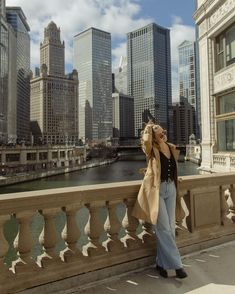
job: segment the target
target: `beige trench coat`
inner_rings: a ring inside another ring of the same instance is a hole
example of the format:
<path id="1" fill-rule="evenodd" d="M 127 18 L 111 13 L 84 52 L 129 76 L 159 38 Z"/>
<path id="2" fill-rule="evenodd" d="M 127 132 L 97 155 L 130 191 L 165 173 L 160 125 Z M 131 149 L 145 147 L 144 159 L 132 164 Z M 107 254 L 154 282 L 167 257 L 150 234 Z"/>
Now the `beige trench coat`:
<path id="1" fill-rule="evenodd" d="M 155 225 L 157 222 L 158 213 L 159 205 L 159 193 L 161 178 L 161 168 L 159 151 L 158 146 L 154 143 L 152 143 L 152 133 L 145 129 L 144 133 L 142 137 L 142 146 L 143 150 L 146 155 L 148 162 L 148 166 L 137 197 L 137 200 L 134 206 L 132 214 L 135 217 L 142 220 Z M 180 219 L 184 216 L 184 212 L 181 206 L 181 202 L 178 191 L 176 197 L 176 220 Z M 179 154 L 179 150 L 176 149 L 175 145 L 168 143 L 177 165 L 177 162 Z M 177 192 L 177 167 L 174 177 L 175 186 Z"/>

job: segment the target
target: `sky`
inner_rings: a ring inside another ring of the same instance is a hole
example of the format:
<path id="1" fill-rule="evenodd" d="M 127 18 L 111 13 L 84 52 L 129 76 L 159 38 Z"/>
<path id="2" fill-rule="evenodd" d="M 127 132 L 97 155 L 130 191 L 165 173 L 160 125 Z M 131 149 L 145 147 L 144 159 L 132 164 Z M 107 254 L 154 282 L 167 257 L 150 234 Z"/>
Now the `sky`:
<path id="1" fill-rule="evenodd" d="M 178 55 L 177 46 L 181 44 L 184 40 L 194 41 L 195 37 L 194 21 L 192 17 L 195 7 L 195 0 L 66 0 L 6 0 L 6 6 L 20 6 L 25 14 L 28 23 L 30 27 L 31 43 L 31 69 L 39 65 L 39 57 L 40 43 L 43 39 L 44 29 L 52 19 L 61 30 L 61 38 L 65 43 L 66 72 L 72 71 L 73 65 L 73 37 L 77 34 L 90 27 L 94 27 L 111 33 L 112 39 L 112 66 L 114 70 L 117 67 L 121 56 L 126 56 L 126 34 L 131 31 L 139 28 L 153 22 L 170 29 L 171 33 L 172 80 L 173 92 L 178 92 Z"/>

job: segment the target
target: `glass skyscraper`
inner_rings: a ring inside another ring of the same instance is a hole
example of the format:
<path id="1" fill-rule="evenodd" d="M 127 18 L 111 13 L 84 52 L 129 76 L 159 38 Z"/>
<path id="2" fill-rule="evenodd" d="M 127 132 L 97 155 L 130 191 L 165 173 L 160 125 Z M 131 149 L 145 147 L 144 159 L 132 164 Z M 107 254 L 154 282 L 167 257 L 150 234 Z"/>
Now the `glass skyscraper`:
<path id="1" fill-rule="evenodd" d="M 8 44 L 8 29 L 4 13 L 4 8 L 2 5 L 0 12 L 0 144 L 8 142 L 7 141 L 7 109 L 8 97 L 8 51 L 9 53 Z"/>
<path id="2" fill-rule="evenodd" d="M 112 137 L 112 82 L 111 59 L 111 34 L 95 28 L 90 28 L 78 34 L 74 37 L 74 68 L 76 68 L 78 72 L 79 82 L 79 136 L 84 141 L 88 140 L 97 142 L 100 141 L 104 141 Z"/>
<path id="3" fill-rule="evenodd" d="M 182 97 L 186 98 L 191 105 L 194 106 L 195 110 L 197 109 L 196 101 L 196 97 L 195 68 L 195 47 L 194 42 L 191 42 L 186 40 L 178 46 L 179 58 L 179 85 L 180 97 Z"/>
<path id="4" fill-rule="evenodd" d="M 20 7 L 6 7 L 6 11 L 7 21 L 13 28 L 16 34 L 16 55 L 17 85 L 17 138 L 18 142 L 25 141 L 29 142 L 29 138 L 30 132 L 29 133 L 30 125 L 30 40 L 29 31 L 30 29 L 27 23 L 25 15 Z"/>
<path id="5" fill-rule="evenodd" d="M 170 133 L 169 137 L 171 137 L 172 128 L 171 127 L 170 118 L 172 114 L 172 100 L 171 77 L 170 43 L 170 32 L 169 30 L 154 23 L 150 24 L 127 34 L 127 53 L 128 67 L 127 71 L 128 79 L 128 94 L 134 97 L 135 119 L 135 135 L 138 136 L 143 128 L 143 123 L 151 119 L 158 123 Z"/>

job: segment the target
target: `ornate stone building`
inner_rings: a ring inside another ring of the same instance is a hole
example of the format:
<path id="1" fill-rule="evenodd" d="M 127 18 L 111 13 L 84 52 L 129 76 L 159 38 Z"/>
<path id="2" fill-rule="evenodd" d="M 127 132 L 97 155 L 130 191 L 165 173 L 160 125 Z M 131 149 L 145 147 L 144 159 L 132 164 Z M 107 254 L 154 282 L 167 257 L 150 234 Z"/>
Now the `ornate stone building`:
<path id="1" fill-rule="evenodd" d="M 197 0 L 197 9 L 194 15 L 195 22 L 198 27 L 200 70 L 201 100 L 202 136 L 202 140 L 201 144 L 202 150 L 202 158 L 201 169 L 202 173 L 213 172 L 235 171 L 235 0 Z"/>
<path id="2" fill-rule="evenodd" d="M 41 44 L 40 61 L 41 66 L 40 71 L 40 76 L 34 77 L 31 81 L 31 105 L 30 109 L 31 121 L 31 128 L 34 139 L 34 143 L 53 144 L 74 144 L 78 142 L 78 75 L 76 70 L 66 76 L 64 73 L 64 44 L 60 40 L 60 30 L 53 21 L 51 22 L 45 30 L 44 33 L 44 40 Z"/>

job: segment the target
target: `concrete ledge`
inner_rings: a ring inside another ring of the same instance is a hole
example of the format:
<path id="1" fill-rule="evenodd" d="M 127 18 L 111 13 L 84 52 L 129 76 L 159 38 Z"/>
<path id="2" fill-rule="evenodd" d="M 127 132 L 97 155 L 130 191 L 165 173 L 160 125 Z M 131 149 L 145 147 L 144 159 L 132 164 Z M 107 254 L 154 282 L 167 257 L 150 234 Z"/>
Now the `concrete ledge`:
<path id="1" fill-rule="evenodd" d="M 36 287 L 22 291 L 13 293 L 26 294 L 37 294 L 41 293 L 46 294 L 66 294 L 72 293 L 76 290 L 78 290 L 94 282 L 101 281 L 104 279 L 109 278 L 138 269 L 143 268 L 152 264 L 156 261 L 154 256 L 150 256 L 143 258 L 139 259 L 117 265 L 113 266 L 87 273 L 68 278 L 51 283 L 49 283 Z"/>

